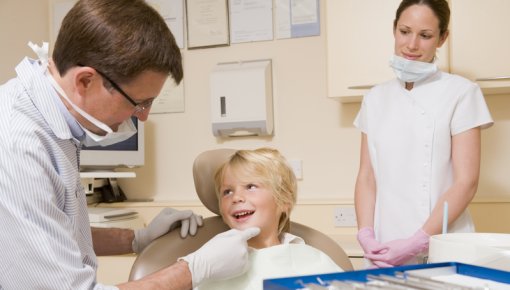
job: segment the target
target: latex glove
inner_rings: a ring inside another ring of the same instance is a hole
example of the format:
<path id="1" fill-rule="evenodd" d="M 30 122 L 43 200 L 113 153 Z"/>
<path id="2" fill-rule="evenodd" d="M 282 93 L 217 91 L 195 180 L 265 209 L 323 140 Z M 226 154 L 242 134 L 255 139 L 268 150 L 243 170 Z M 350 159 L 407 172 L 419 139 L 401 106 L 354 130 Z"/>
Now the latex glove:
<path id="1" fill-rule="evenodd" d="M 191 210 L 180 211 L 172 208 L 165 208 L 152 220 L 146 228 L 134 230 L 135 236 L 132 243 L 132 248 L 135 253 L 139 253 L 155 239 L 180 226 L 181 226 L 180 236 L 184 239 L 188 234 L 195 235 L 199 226 L 202 226 L 202 217 L 194 214 Z"/>
<path id="2" fill-rule="evenodd" d="M 370 227 L 365 227 L 361 229 L 360 229 L 357 234 L 357 238 L 360 244 L 364 251 L 364 253 L 369 254 L 377 253 L 387 248 L 384 246 L 376 240 L 375 241 L 375 236 L 374 229 Z"/>
<path id="3" fill-rule="evenodd" d="M 373 265 L 372 269 L 385 268 L 395 267 L 392 265 L 384 262 L 373 260 L 371 261 Z"/>
<path id="4" fill-rule="evenodd" d="M 218 234 L 206 243 L 198 250 L 184 257 L 177 259 L 186 261 L 192 276 L 192 284 L 195 288 L 206 279 L 211 279 L 220 280 L 235 277 L 244 273 L 249 267 L 248 246 L 247 241 L 260 233 L 260 229 L 254 227 L 242 231 L 234 229 Z"/>
<path id="5" fill-rule="evenodd" d="M 396 266 L 404 264 L 419 254 L 428 250 L 429 242 L 429 235 L 421 229 L 420 229 L 409 238 L 394 240 L 382 244 L 388 249 L 380 252 L 381 253 L 365 254 L 365 258 L 370 259 L 376 265 L 380 267 Z"/>

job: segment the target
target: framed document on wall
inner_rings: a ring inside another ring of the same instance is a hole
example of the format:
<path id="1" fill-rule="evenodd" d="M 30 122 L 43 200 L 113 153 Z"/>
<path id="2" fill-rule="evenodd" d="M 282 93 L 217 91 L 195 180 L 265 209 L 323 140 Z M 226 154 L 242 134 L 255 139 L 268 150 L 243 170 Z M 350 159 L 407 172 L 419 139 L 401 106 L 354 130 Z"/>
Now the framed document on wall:
<path id="1" fill-rule="evenodd" d="M 186 0 L 187 22 L 187 33 L 188 47 L 189 49 L 209 47 L 229 45 L 229 21 L 228 0 Z"/>

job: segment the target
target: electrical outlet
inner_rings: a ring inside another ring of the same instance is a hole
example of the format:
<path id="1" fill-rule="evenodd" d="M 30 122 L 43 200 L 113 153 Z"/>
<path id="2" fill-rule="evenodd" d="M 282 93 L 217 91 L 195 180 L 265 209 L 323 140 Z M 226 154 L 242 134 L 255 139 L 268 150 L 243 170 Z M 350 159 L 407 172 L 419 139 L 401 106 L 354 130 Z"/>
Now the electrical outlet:
<path id="1" fill-rule="evenodd" d="M 356 216 L 354 207 L 339 207 L 334 209 L 334 221 L 335 227 L 355 227 L 357 224 L 356 220 Z"/>

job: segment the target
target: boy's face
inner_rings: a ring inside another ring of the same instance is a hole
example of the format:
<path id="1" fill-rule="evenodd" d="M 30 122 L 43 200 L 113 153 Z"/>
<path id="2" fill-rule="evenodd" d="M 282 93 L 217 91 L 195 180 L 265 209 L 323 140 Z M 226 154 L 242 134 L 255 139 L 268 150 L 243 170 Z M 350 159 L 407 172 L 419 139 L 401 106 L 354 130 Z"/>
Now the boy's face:
<path id="1" fill-rule="evenodd" d="M 261 233 L 256 237 L 259 241 L 258 245 L 249 244 L 254 247 L 264 247 L 279 244 L 278 235 L 278 223 L 282 212 L 278 207 L 274 199 L 272 190 L 260 182 L 255 178 L 235 176 L 229 167 L 225 172 L 223 181 L 220 188 L 221 195 L 220 202 L 220 209 L 224 222 L 231 228 L 242 230 L 251 227 L 260 227 Z"/>

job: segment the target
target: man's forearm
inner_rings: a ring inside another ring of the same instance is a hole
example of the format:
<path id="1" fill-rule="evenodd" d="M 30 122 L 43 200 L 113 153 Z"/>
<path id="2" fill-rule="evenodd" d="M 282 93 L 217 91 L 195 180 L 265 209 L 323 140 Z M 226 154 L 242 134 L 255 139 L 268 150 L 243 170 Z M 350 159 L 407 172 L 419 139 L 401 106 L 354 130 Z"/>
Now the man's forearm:
<path id="1" fill-rule="evenodd" d="M 134 238 L 134 234 L 133 230 L 129 229 L 111 228 L 97 228 L 91 227 L 92 235 L 93 245 L 95 253 L 99 256 L 106 255 L 117 255 L 131 253 L 133 252 L 132 247 L 132 242 Z"/>
<path id="2" fill-rule="evenodd" d="M 140 289 L 161 290 L 188 290 L 192 288 L 192 278 L 191 273 L 189 270 L 188 263 L 184 261 L 178 261 L 172 265 L 159 271 L 145 277 L 139 280 L 128 282 L 116 286 L 122 290 Z"/>

